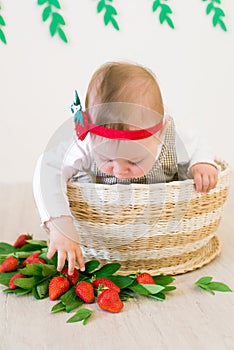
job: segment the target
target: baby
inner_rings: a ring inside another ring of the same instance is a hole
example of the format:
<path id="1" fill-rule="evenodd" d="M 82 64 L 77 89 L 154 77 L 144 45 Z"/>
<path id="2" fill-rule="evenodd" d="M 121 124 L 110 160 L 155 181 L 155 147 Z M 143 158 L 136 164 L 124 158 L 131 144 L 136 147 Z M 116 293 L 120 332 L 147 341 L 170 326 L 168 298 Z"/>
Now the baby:
<path id="1" fill-rule="evenodd" d="M 100 67 L 94 74 L 88 86 L 85 105 L 85 112 L 82 111 L 78 95 L 71 108 L 74 115 L 76 135 L 72 143 L 65 147 L 53 147 L 42 155 L 38 161 L 34 177 L 34 196 L 41 218 L 42 224 L 49 232 L 49 247 L 47 256 L 50 260 L 57 251 L 58 255 L 57 271 L 61 271 L 67 258 L 69 274 L 73 273 L 76 263 L 78 263 L 80 270 L 84 271 L 84 260 L 79 243 L 79 232 L 76 231 L 66 195 L 66 184 L 68 180 L 108 184 L 155 183 L 193 178 L 196 191 L 206 193 L 216 186 L 218 170 L 213 155 L 206 146 L 204 141 L 191 135 L 181 132 L 178 138 L 173 119 L 169 116 L 165 116 L 160 89 L 152 72 L 145 68 L 136 64 L 111 62 Z M 52 207 L 48 210 L 50 202 Z"/>

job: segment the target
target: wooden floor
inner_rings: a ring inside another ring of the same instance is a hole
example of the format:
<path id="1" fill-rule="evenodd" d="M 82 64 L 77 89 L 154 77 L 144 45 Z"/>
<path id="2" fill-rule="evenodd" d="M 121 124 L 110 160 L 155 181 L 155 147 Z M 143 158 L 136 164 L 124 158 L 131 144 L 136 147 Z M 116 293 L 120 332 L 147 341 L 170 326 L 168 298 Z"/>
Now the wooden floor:
<path id="1" fill-rule="evenodd" d="M 63 350 L 81 349 L 94 350 L 108 349 L 117 350 L 167 350 L 194 350 L 219 350 L 234 350 L 234 293 L 218 293 L 214 296 L 196 287 L 193 283 L 202 276 L 213 276 L 215 280 L 227 283 L 234 291 L 234 189 L 231 187 L 229 198 L 225 206 L 223 218 L 218 232 L 222 245 L 222 254 L 208 265 L 198 270 L 182 275 L 176 276 L 174 284 L 177 288 L 166 301 L 162 302 L 145 298 L 135 299 L 126 302 L 123 312 L 116 314 L 112 314 L 99 310 L 95 303 L 89 307 L 96 311 L 93 317 L 85 327 L 81 322 L 70 324 L 65 322 L 71 315 L 66 313 L 51 314 L 50 311 L 55 302 L 46 299 L 38 301 L 31 296 L 23 296 L 19 297 L 2 293 L 4 286 L 0 286 L 0 350 Z M 26 231 L 33 233 L 35 239 L 47 239 L 46 233 L 39 226 L 39 219 L 33 198 L 31 184 L 19 185 L 0 185 L 0 241 L 6 241 L 12 244 L 18 234 Z"/>

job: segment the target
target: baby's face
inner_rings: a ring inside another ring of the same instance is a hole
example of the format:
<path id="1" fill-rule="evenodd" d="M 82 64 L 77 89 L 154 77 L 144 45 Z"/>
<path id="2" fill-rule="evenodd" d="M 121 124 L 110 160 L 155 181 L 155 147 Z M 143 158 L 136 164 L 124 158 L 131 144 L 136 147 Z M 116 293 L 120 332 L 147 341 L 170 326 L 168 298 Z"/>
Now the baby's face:
<path id="1" fill-rule="evenodd" d="M 121 179 L 139 178 L 145 175 L 150 171 L 154 164 L 159 142 L 155 136 L 142 140 L 135 141 L 119 140 L 105 140 L 101 142 L 97 139 L 93 143 L 93 150 L 94 158 L 100 171 L 108 175 L 114 175 L 116 178 Z"/>

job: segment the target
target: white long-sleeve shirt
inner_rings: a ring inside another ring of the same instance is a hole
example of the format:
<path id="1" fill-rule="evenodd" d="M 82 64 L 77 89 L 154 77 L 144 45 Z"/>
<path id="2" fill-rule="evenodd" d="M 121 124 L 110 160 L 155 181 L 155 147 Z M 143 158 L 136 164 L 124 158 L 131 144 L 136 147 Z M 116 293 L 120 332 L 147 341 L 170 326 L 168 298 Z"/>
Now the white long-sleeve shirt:
<path id="1" fill-rule="evenodd" d="M 83 141 L 78 140 L 75 135 L 73 122 L 69 121 L 62 129 L 57 131 L 48 145 L 47 149 L 38 159 L 33 179 L 33 189 L 35 201 L 40 215 L 42 225 L 45 229 L 44 223 L 51 218 L 59 217 L 64 215 L 68 216 L 72 216 L 69 206 L 68 198 L 66 194 L 67 182 L 79 172 L 87 172 L 90 167 L 91 157 L 92 153 L 89 133 Z M 212 151 L 208 146 L 206 140 L 193 130 L 184 130 L 183 125 L 176 127 L 176 139 L 175 143 L 178 165 L 185 165 L 187 176 L 191 178 L 190 169 L 194 164 L 203 162 L 213 164 L 218 168 L 217 164 L 214 162 L 215 156 Z M 163 141 L 158 149 L 155 161 L 159 157 Z M 164 117 L 163 123 L 165 123 L 167 117 Z"/>

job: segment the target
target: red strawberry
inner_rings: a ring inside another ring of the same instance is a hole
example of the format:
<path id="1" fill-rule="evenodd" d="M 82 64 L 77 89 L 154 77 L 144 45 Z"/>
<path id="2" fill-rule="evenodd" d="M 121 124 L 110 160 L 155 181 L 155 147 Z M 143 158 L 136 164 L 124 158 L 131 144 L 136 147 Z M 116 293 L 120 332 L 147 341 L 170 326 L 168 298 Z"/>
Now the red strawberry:
<path id="1" fill-rule="evenodd" d="M 102 284 L 103 284 L 105 288 L 106 287 L 110 289 L 114 290 L 118 293 L 120 292 L 120 288 L 111 281 L 110 279 L 106 278 L 99 278 L 93 281 L 93 285 L 95 288 L 99 288 L 97 287 Z"/>
<path id="2" fill-rule="evenodd" d="M 79 276 L 79 271 L 75 268 L 73 273 L 72 275 L 68 275 L 68 269 L 67 267 L 63 268 L 62 273 L 62 274 L 66 275 L 64 276 L 67 277 L 71 284 L 74 285 L 78 282 Z"/>
<path id="3" fill-rule="evenodd" d="M 21 234 L 21 236 L 20 234 L 14 244 L 15 249 L 16 248 L 19 248 L 25 245 L 26 244 L 27 244 L 26 240 L 28 240 L 32 239 L 32 236 L 28 234 Z"/>
<path id="4" fill-rule="evenodd" d="M 15 274 L 10 280 L 9 283 L 9 288 L 11 289 L 15 289 L 19 287 L 15 285 L 14 281 L 18 278 L 26 278 L 26 276 L 20 273 Z"/>
<path id="5" fill-rule="evenodd" d="M 136 279 L 137 282 L 141 284 L 156 284 L 156 283 L 153 278 L 149 273 L 142 273 L 138 275 Z"/>
<path id="6" fill-rule="evenodd" d="M 92 284 L 88 282 L 84 281 L 80 282 L 79 282 L 76 287 L 75 290 L 76 295 L 82 299 L 85 303 L 90 303 L 94 302 L 95 298 L 94 294 L 94 290 Z"/>
<path id="7" fill-rule="evenodd" d="M 68 279 L 67 279 L 63 276 L 57 276 L 52 278 L 49 284 L 49 296 L 51 300 L 55 300 L 57 299 L 69 289 L 70 285 Z"/>
<path id="8" fill-rule="evenodd" d="M 115 313 L 120 312 L 124 306 L 124 305 L 120 298 L 118 293 L 114 290 L 108 289 L 110 290 L 105 290 L 98 296 L 98 300 L 97 301 L 100 308 L 107 311 Z"/>
<path id="9" fill-rule="evenodd" d="M 37 264 L 41 263 L 46 264 L 46 261 L 40 258 L 39 259 L 39 255 L 42 253 L 39 253 L 35 252 L 31 254 L 27 259 L 23 261 L 22 265 L 25 267 L 28 264 L 39 263 Z"/>
<path id="10" fill-rule="evenodd" d="M 0 272 L 7 272 L 17 270 L 19 267 L 18 260 L 13 256 L 8 256 L 3 262 L 1 266 L 0 267 Z"/>

